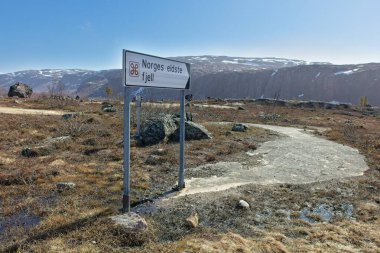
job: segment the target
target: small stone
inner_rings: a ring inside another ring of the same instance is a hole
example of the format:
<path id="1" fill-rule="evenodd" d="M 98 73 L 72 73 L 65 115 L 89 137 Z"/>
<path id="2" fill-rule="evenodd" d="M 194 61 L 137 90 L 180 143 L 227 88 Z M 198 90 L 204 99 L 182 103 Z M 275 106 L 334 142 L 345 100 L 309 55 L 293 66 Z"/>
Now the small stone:
<path id="1" fill-rule="evenodd" d="M 249 209 L 250 207 L 250 205 L 244 200 L 239 200 L 238 207 L 245 209 Z"/>
<path id="2" fill-rule="evenodd" d="M 233 125 L 232 130 L 232 131 L 241 132 L 245 132 L 248 128 L 245 124 L 239 123 L 237 123 Z"/>
<path id="3" fill-rule="evenodd" d="M 114 224 L 115 225 L 120 227 L 124 230 L 131 231 L 143 231 L 148 229 L 148 225 L 144 218 L 143 218 L 139 215 L 137 213 L 131 212 L 127 213 L 110 217 L 110 218 Z"/>
<path id="4" fill-rule="evenodd" d="M 105 112 L 113 113 L 117 111 L 117 109 L 113 107 L 105 107 L 107 108 L 103 108 L 102 111 Z"/>
<path id="5" fill-rule="evenodd" d="M 78 116 L 77 115 L 76 113 L 70 113 L 68 114 L 63 114 L 62 117 L 65 121 L 66 120 L 72 119 Z"/>
<path id="6" fill-rule="evenodd" d="M 186 219 L 186 221 L 187 225 L 191 228 L 195 228 L 198 227 L 199 223 L 199 218 L 197 213 L 195 213 L 193 214 Z"/>
<path id="7" fill-rule="evenodd" d="M 74 189 L 76 186 L 76 184 L 72 182 L 60 182 L 56 184 L 58 190 L 61 191 L 72 189 Z"/>
<path id="8" fill-rule="evenodd" d="M 54 160 L 54 161 L 50 163 L 50 166 L 62 166 L 66 165 L 66 162 L 61 159 L 56 159 L 58 160 Z"/>
<path id="9" fill-rule="evenodd" d="M 152 155 L 162 156 L 167 154 L 167 150 L 160 148 L 152 152 Z"/>

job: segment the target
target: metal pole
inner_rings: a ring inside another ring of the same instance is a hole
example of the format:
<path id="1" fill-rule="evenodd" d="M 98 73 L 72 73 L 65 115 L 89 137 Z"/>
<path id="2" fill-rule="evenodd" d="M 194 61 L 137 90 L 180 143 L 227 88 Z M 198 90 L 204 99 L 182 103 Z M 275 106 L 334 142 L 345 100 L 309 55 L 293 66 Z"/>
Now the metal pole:
<path id="1" fill-rule="evenodd" d="M 140 137 L 141 129 L 140 131 L 141 123 L 141 105 L 142 99 L 141 101 L 141 96 L 137 96 L 136 99 L 136 113 L 137 129 L 137 137 Z"/>
<path id="2" fill-rule="evenodd" d="M 184 174 L 185 166 L 185 156 L 184 158 L 185 152 L 185 90 L 181 90 L 180 93 L 181 93 L 180 98 L 180 137 L 179 135 L 180 143 L 180 164 L 179 171 L 178 188 L 181 189 L 185 188 Z"/>
<path id="3" fill-rule="evenodd" d="M 124 152 L 123 157 L 124 161 L 123 165 L 124 177 L 124 181 L 123 198 L 122 202 L 123 206 L 122 211 L 123 213 L 130 212 L 130 97 L 128 92 L 129 88 L 125 86 L 125 74 L 126 69 L 125 62 L 125 52 L 123 49 L 123 63 L 122 61 L 123 68 L 123 72 L 122 78 L 123 76 L 124 96 L 124 140 L 123 144 L 124 148 Z"/>
<path id="4" fill-rule="evenodd" d="M 124 179 L 123 202 L 123 213 L 128 212 L 130 212 L 130 98 L 128 92 L 128 88 L 124 86 L 124 157 Z"/>

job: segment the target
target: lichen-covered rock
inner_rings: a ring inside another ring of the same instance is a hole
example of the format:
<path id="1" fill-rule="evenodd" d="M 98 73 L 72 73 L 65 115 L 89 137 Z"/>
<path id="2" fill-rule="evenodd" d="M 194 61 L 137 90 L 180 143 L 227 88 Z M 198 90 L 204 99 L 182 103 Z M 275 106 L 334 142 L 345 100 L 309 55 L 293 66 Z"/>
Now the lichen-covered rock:
<path id="1" fill-rule="evenodd" d="M 56 185 L 56 186 L 58 190 L 59 191 L 63 191 L 73 189 L 76 187 L 76 184 L 72 182 L 58 182 Z"/>
<path id="2" fill-rule="evenodd" d="M 185 124 L 185 139 L 188 140 L 196 140 L 207 139 L 211 139 L 212 137 L 211 133 L 203 126 L 190 121 L 186 121 Z M 170 137 L 170 141 L 178 142 L 179 138 L 180 128 L 178 127 L 175 131 Z"/>
<path id="3" fill-rule="evenodd" d="M 146 121 L 143 125 L 141 131 L 141 137 L 138 144 L 145 146 L 157 144 L 161 142 L 168 142 L 169 138 L 177 128 L 177 126 L 174 120 L 172 115 L 167 114 L 152 118 Z"/>
<path id="4" fill-rule="evenodd" d="M 232 130 L 232 131 L 241 132 L 245 132 L 248 128 L 245 124 L 239 123 L 237 123 L 233 125 Z"/>
<path id="5" fill-rule="evenodd" d="M 17 83 L 11 86 L 8 93 L 8 97 L 13 97 L 15 96 L 21 98 L 28 98 L 32 95 L 33 91 L 28 85 L 18 82 Z"/>
<path id="6" fill-rule="evenodd" d="M 108 102 L 103 102 L 102 105 L 101 110 L 104 112 L 116 112 L 117 110 L 114 106 L 114 105 Z"/>
<path id="7" fill-rule="evenodd" d="M 114 107 L 105 107 L 107 108 L 103 108 L 102 111 L 105 112 L 111 112 L 109 113 L 117 112 L 117 109 Z"/>
<path id="8" fill-rule="evenodd" d="M 21 152 L 21 155 L 26 157 L 30 157 L 45 156 L 49 155 L 56 149 L 59 144 L 65 143 L 71 140 L 71 136 L 60 136 L 62 137 L 50 138 L 46 140 L 42 143 L 38 145 L 31 147 L 24 148 Z"/>

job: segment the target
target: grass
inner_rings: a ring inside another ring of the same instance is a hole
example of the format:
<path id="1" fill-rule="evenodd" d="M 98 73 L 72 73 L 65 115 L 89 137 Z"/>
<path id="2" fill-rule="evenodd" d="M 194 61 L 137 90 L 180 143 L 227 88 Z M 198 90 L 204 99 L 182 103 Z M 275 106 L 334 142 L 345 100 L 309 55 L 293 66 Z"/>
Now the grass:
<path id="1" fill-rule="evenodd" d="M 335 181 L 302 186 L 279 185 L 269 186 L 245 186 L 232 191 L 216 194 L 210 199 L 203 199 L 199 196 L 186 197 L 184 202 L 169 203 L 165 212 L 146 217 L 150 226 L 150 232 L 136 238 L 125 236 L 110 226 L 106 216 L 117 213 L 121 205 L 122 179 L 122 147 L 118 144 L 122 138 L 122 105 L 115 101 L 118 113 L 108 114 L 100 111 L 101 104 L 73 101 L 57 102 L 39 98 L 35 100 L 23 100 L 17 107 L 40 109 L 61 109 L 67 111 L 79 111 L 85 113 L 71 120 L 64 120 L 57 116 L 21 115 L 0 115 L 0 216 L 8 217 L 21 212 L 42 218 L 36 227 L 13 227 L 0 236 L 0 249 L 29 238 L 41 238 L 19 245 L 20 252 L 46 251 L 67 252 L 182 252 L 215 252 L 219 249 L 242 252 L 305 252 L 316 251 L 324 252 L 351 251 L 376 252 L 380 247 L 379 217 L 380 141 L 380 121 L 378 117 L 364 115 L 359 111 L 293 109 L 277 106 L 275 112 L 282 117 L 272 121 L 264 120 L 258 115 L 272 109 L 246 102 L 243 110 L 191 107 L 187 109 L 193 113 L 196 121 L 202 123 L 214 136 L 213 140 L 191 141 L 186 143 L 187 167 L 194 167 L 207 163 L 229 161 L 242 152 L 254 149 L 264 141 L 272 138 L 266 130 L 250 128 L 247 133 L 231 132 L 232 122 L 264 123 L 283 125 L 326 127 L 331 129 L 319 134 L 323 137 L 358 148 L 367 158 L 371 169 L 362 177 L 342 181 Z M 174 143 L 144 147 L 131 146 L 131 175 L 132 203 L 137 202 L 169 190 L 176 183 L 179 145 Z M 339 206 L 344 203 L 353 204 L 355 220 L 343 219 L 334 221 L 330 224 L 318 223 L 311 225 L 299 219 L 299 213 L 306 201 L 312 206 L 323 203 Z M 71 134 L 72 141 L 57 146 L 50 156 L 27 158 L 20 155 L 22 148 L 39 144 L 49 137 L 56 137 Z M 143 119 L 158 113 L 173 113 L 180 108 L 168 106 L 164 108 L 153 104 L 143 107 Z M 185 219 L 195 211 L 200 215 L 200 227 L 192 230 L 185 227 Z M 54 184 L 69 181 L 76 183 L 77 188 L 59 193 Z M 253 206 L 248 212 L 236 209 L 236 201 L 243 198 Z M 149 156 L 156 153 L 158 149 L 164 149 L 157 165 L 146 163 Z M 15 106 L 13 100 L 1 99 L 0 105 Z M 289 210 L 291 219 L 276 214 L 280 210 Z M 216 125 L 211 122 L 228 121 L 231 125 Z M 132 124 L 134 133 L 135 122 L 133 117 Z M 311 191 L 313 187 L 321 190 Z"/>

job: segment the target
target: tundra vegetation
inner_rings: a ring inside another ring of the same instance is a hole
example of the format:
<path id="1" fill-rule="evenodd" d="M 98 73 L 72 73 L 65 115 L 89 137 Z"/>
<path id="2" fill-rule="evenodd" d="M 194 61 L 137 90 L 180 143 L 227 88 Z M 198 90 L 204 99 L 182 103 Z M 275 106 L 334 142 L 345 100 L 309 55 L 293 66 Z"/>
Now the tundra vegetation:
<path id="1" fill-rule="evenodd" d="M 193 195 L 168 200 L 165 206 L 159 209 L 138 209 L 140 205 L 172 189 L 177 179 L 179 144 L 171 142 L 142 147 L 132 140 L 131 157 L 131 189 L 132 205 L 146 220 L 149 227 L 145 232 L 123 233 L 111 224 L 108 217 L 120 213 L 123 182 L 122 162 L 123 106 L 119 101 L 113 101 L 116 112 L 110 113 L 101 111 L 101 103 L 88 101 L 58 100 L 51 98 L 37 97 L 29 100 L 1 99 L 0 106 L 15 106 L 19 108 L 61 110 L 73 115 L 64 119 L 60 116 L 0 114 L 0 251 L 39 252 L 278 252 L 378 252 L 380 248 L 380 118 L 377 112 L 367 112 L 358 107 L 346 109 L 300 108 L 285 106 L 275 106 L 276 117 L 267 117 L 266 112 L 273 111 L 273 105 L 258 104 L 248 100 L 230 102 L 221 100 L 193 101 L 192 104 L 206 104 L 210 107 L 196 106 L 187 107 L 196 122 L 205 126 L 213 135 L 212 139 L 190 141 L 186 142 L 186 166 L 190 175 L 192 168 L 203 164 L 237 160 L 248 151 L 253 150 L 262 143 L 277 137 L 267 130 L 250 127 L 244 131 L 230 131 L 235 123 L 261 123 L 315 129 L 314 134 L 358 149 L 366 158 L 370 169 L 359 177 L 306 184 L 247 185 L 221 192 L 213 193 L 212 197 Z M 144 103 L 142 110 L 142 122 L 158 114 L 178 114 L 179 108 L 176 104 Z M 22 150 L 35 148 L 49 142 L 42 153 L 37 152 L 31 156 L 22 156 Z M 66 141 L 52 143 L 48 141 L 61 136 L 71 136 Z M 196 217 L 197 226 L 188 226 L 187 217 Z M 248 208 L 239 208 L 237 205 L 241 199 L 250 204 Z M 134 115 L 131 126 L 134 134 L 136 124 Z M 232 122 L 223 126 L 211 122 Z"/>

